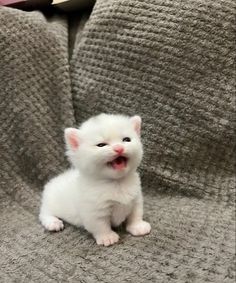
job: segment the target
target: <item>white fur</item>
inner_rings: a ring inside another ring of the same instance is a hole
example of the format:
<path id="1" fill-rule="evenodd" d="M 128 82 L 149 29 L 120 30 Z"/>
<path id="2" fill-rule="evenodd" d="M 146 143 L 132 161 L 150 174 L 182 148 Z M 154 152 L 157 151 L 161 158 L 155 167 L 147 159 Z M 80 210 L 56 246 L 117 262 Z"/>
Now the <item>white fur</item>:
<path id="1" fill-rule="evenodd" d="M 108 246 L 114 244 L 119 240 L 119 236 L 111 228 L 119 225 L 126 220 L 127 231 L 136 236 L 148 234 L 151 229 L 150 224 L 142 220 L 143 212 L 143 202 L 139 175 L 136 170 L 142 159 L 142 145 L 139 137 L 141 124 L 141 120 L 139 116 L 129 117 L 118 115 L 101 114 L 91 118 L 81 125 L 80 129 L 69 128 L 65 130 L 65 137 L 67 149 L 67 154 L 73 166 L 73 168 L 54 178 L 47 183 L 43 193 L 40 214 L 40 221 L 45 228 L 51 231 L 58 231 L 64 228 L 63 223 L 60 219 L 77 226 L 82 226 L 93 235 L 96 240 L 97 244 Z M 118 155 L 114 151 L 114 146 L 123 146 L 124 150 L 123 155 L 128 158 L 127 166 L 121 170 L 115 170 L 106 164 L 112 160 Z M 129 137 L 132 142 L 126 142 L 122 141 L 124 137 Z M 107 145 L 103 147 L 97 147 L 98 143 L 106 143 Z"/>

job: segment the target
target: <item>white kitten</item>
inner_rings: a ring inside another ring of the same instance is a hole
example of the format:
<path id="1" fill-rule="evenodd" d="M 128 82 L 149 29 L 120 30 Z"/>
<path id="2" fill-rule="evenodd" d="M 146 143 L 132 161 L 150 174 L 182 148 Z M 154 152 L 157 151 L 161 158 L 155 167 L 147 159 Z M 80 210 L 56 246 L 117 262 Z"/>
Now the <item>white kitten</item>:
<path id="1" fill-rule="evenodd" d="M 113 231 L 111 227 L 116 227 L 126 220 L 126 230 L 135 236 L 144 235 L 149 233 L 151 229 L 150 224 L 142 220 L 143 214 L 143 202 L 139 176 L 136 170 L 142 159 L 142 145 L 140 139 L 141 119 L 139 116 L 129 117 L 117 115 L 100 114 L 84 122 L 79 129 L 69 128 L 65 129 L 65 137 L 67 149 L 67 154 L 74 168 L 69 170 L 49 181 L 46 185 L 43 193 L 41 209 L 39 218 L 43 226 L 50 231 L 58 231 L 63 229 L 63 220 L 77 226 L 82 226 L 93 235 L 96 240 L 97 244 L 108 246 L 116 243 L 119 239 L 118 234 Z"/>

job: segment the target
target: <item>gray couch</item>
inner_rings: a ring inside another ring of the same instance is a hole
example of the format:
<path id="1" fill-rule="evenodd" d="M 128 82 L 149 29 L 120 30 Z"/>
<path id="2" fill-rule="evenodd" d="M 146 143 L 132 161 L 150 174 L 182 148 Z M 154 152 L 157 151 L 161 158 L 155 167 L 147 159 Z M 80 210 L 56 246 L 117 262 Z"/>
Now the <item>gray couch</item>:
<path id="1" fill-rule="evenodd" d="M 159 282 L 228 282 L 235 282 L 235 90 L 235 13 L 236 5 L 234 0 L 165 1 L 159 0 L 98 0 L 89 18 L 86 14 L 78 13 L 73 22 L 69 15 L 53 14 L 47 16 L 39 12 L 24 12 L 8 8 L 0 8 L 0 215 L 1 219 L 0 248 L 0 282 Z M 99 112 L 139 114 L 143 117 L 142 135 L 145 151 L 144 160 L 140 168 L 145 201 L 145 217 L 152 225 L 152 233 L 145 237 L 133 237 L 120 228 L 121 240 L 118 244 L 108 248 L 97 246 L 91 236 L 82 229 L 66 225 L 66 229 L 59 233 L 46 233 L 38 222 L 38 212 L 41 193 L 45 182 L 69 166 L 64 155 L 63 128 L 77 124 Z"/>

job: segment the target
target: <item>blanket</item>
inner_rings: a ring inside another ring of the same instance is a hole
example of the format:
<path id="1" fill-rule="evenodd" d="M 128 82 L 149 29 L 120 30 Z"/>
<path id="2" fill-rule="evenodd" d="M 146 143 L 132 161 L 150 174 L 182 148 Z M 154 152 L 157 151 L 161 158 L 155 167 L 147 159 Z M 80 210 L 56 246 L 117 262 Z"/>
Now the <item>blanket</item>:
<path id="1" fill-rule="evenodd" d="M 73 21 L 70 14 L 33 12 L 25 12 L 9 8 L 0 8 L 0 212 L 1 222 L 0 245 L 0 282 L 118 282 L 222 282 L 235 283 L 235 187 L 236 183 L 235 140 L 235 15 L 236 5 L 234 0 L 167 1 L 157 0 L 97 0 L 89 18 L 78 13 Z M 76 126 L 89 117 L 102 112 L 141 115 L 143 120 L 142 137 L 145 152 L 143 162 L 139 169 L 142 178 L 145 206 L 145 219 L 152 224 L 152 233 L 144 237 L 133 237 L 127 234 L 122 226 L 118 229 L 122 239 L 118 244 L 108 248 L 97 246 L 91 236 L 84 230 L 67 224 L 64 231 L 57 233 L 45 232 L 38 220 L 41 193 L 46 182 L 69 166 L 64 153 L 63 131 L 65 127 Z"/>

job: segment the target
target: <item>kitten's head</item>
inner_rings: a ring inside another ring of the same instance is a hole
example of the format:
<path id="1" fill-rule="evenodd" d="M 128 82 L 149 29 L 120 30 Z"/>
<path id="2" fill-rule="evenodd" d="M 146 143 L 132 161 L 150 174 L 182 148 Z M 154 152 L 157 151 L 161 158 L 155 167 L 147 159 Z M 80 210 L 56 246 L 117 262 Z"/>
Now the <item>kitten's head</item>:
<path id="1" fill-rule="evenodd" d="M 82 173 L 98 178 L 119 179 L 136 170 L 141 161 L 143 152 L 142 145 L 140 140 L 141 120 L 139 116 L 128 117 L 120 115 L 101 114 L 91 118 L 82 124 L 79 129 L 71 128 L 65 129 L 65 137 L 67 149 L 67 155 L 74 166 L 78 168 Z"/>

